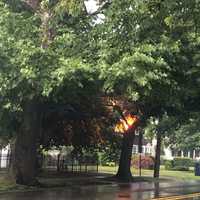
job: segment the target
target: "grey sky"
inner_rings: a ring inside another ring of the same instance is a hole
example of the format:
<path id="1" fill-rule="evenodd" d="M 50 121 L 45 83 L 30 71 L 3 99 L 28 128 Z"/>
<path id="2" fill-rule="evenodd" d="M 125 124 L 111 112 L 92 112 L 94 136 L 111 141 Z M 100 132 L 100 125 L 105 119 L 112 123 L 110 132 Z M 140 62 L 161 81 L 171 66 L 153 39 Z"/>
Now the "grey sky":
<path id="1" fill-rule="evenodd" d="M 95 0 L 89 0 L 85 1 L 85 4 L 87 8 L 88 12 L 91 12 L 89 13 L 94 12 L 98 9 L 98 7 Z"/>

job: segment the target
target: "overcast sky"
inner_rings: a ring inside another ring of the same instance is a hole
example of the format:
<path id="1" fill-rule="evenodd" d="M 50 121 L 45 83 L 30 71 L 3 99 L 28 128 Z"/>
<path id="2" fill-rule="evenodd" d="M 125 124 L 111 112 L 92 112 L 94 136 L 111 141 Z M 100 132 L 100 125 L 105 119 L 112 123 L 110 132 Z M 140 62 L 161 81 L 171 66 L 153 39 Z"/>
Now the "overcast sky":
<path id="1" fill-rule="evenodd" d="M 95 0 L 87 0 L 89 1 L 85 1 L 85 4 L 87 8 L 88 12 L 95 12 L 98 8 L 98 7 Z"/>

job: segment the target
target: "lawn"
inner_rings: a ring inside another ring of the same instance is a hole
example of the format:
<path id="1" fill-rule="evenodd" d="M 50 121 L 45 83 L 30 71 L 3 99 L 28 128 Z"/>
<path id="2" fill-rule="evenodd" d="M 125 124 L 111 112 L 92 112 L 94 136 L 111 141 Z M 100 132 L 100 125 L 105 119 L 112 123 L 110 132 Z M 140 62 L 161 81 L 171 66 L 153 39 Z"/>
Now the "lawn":
<path id="1" fill-rule="evenodd" d="M 165 170 L 163 165 L 162 167 L 161 165 L 160 176 L 162 178 L 169 178 L 176 179 L 174 178 L 181 180 L 200 180 L 200 176 L 195 176 L 193 170 L 187 171 L 173 171 Z M 118 167 L 100 166 L 99 167 L 99 172 L 105 173 L 109 173 L 114 174 L 118 171 L 117 170 Z M 148 170 L 142 169 L 142 176 L 153 176 L 153 170 Z M 131 170 L 133 175 L 135 176 L 139 176 L 139 170 L 137 169 L 132 168 Z"/>
<path id="2" fill-rule="evenodd" d="M 15 188 L 16 188 L 16 184 L 8 178 L 5 172 L 4 171 L 0 171 L 0 193 L 2 191 L 9 190 Z"/>
<path id="3" fill-rule="evenodd" d="M 34 187 L 23 186 L 15 184 L 14 182 L 9 179 L 5 172 L 0 172 L 0 193 L 4 192 L 13 191 L 29 191 L 48 188 L 61 187 L 65 187 L 74 184 L 80 184 L 86 180 L 89 182 L 94 181 L 92 176 L 95 176 L 91 174 L 89 174 L 81 173 L 81 175 L 77 173 L 71 175 L 66 173 L 67 172 L 63 172 L 59 175 L 55 174 L 47 174 L 43 173 L 42 176 L 38 177 L 43 186 L 42 188 Z M 184 180 L 199 180 L 200 182 L 200 177 L 194 176 L 194 172 L 193 170 L 187 171 L 171 171 L 165 170 L 163 166 L 161 166 L 160 177 L 161 179 L 165 179 L 165 178 L 169 179 Z M 118 167 L 100 166 L 99 167 L 99 173 L 116 174 L 117 170 Z M 144 170 L 143 168 L 142 173 L 142 177 L 146 180 L 150 178 L 152 181 L 153 171 L 154 170 Z M 137 169 L 132 168 L 132 173 L 134 176 L 139 178 L 139 170 Z"/>
<path id="4" fill-rule="evenodd" d="M 26 186 L 18 185 L 9 177 L 7 171 L 4 171 L 0 170 L 0 194 L 5 192 L 20 191 L 26 191 L 35 189 L 36 188 Z"/>

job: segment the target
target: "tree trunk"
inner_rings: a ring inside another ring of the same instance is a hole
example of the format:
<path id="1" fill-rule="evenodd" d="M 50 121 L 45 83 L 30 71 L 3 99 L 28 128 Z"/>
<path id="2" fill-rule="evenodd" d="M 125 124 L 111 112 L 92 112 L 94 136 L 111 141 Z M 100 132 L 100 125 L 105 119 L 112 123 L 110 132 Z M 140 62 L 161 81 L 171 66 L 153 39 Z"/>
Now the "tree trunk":
<path id="1" fill-rule="evenodd" d="M 45 11 L 44 9 L 40 15 L 41 22 L 42 38 L 42 42 L 41 47 L 44 49 L 48 48 L 49 45 L 53 39 L 55 35 L 55 33 L 54 28 L 56 27 L 50 26 L 51 19 L 52 20 L 53 15 L 51 10 L 49 9 L 45 9 Z"/>
<path id="2" fill-rule="evenodd" d="M 2 154 L 2 147 L 0 145 L 0 168 L 1 170 L 1 166 Z"/>
<path id="3" fill-rule="evenodd" d="M 38 108 L 35 102 L 29 102 L 25 107 L 24 109 L 22 126 L 17 134 L 16 140 L 15 142 L 13 155 L 12 162 L 12 168 L 11 166 L 12 173 L 15 179 L 17 184 L 28 185 L 34 185 L 38 184 L 38 183 L 35 177 L 36 173 L 36 165 L 37 149 L 36 145 L 38 134 L 39 136 L 39 132 L 38 119 L 39 121 L 38 112 Z"/>
<path id="4" fill-rule="evenodd" d="M 141 158 L 142 150 L 143 135 L 143 130 L 141 129 L 140 128 L 139 136 L 138 140 L 139 138 L 138 145 L 139 159 L 139 176 L 143 175 L 142 174 Z"/>
<path id="5" fill-rule="evenodd" d="M 162 135 L 161 133 L 157 133 L 157 139 L 156 150 L 155 159 L 154 172 L 154 176 L 155 178 L 159 177 L 160 167 L 160 157 L 161 149 Z"/>
<path id="6" fill-rule="evenodd" d="M 116 176 L 121 180 L 126 181 L 131 181 L 132 177 L 131 171 L 130 168 L 131 166 L 132 150 L 134 138 L 135 135 L 133 131 L 132 132 L 126 133 L 124 135 L 122 143 L 122 148 L 120 157 L 120 161 L 118 171 Z"/>
<path id="7" fill-rule="evenodd" d="M 60 167 L 61 168 L 60 164 L 60 160 L 61 154 L 60 152 L 57 156 L 57 172 L 60 172 L 61 171 Z"/>

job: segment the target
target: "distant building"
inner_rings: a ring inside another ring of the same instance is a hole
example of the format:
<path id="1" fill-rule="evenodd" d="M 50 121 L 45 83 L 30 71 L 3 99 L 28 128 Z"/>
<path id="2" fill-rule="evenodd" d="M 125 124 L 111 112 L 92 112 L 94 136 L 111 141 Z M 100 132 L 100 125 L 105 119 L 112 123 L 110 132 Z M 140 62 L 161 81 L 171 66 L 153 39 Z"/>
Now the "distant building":
<path id="1" fill-rule="evenodd" d="M 186 150 L 181 150 L 173 149 L 169 146 L 165 146 L 161 154 L 162 158 L 167 160 L 171 160 L 175 157 L 190 158 L 198 160 L 200 160 L 200 149 Z M 142 154 L 148 155 L 155 156 L 156 148 L 156 143 L 157 143 L 156 139 L 151 140 L 144 138 L 143 137 L 142 144 Z M 133 154 L 137 154 L 139 153 L 138 144 L 138 137 L 137 135 L 134 141 L 132 152 Z"/>
<path id="2" fill-rule="evenodd" d="M 142 154 L 153 155 L 154 153 L 154 149 L 151 141 L 144 138 L 143 137 L 142 144 Z M 139 146 L 138 148 L 139 139 L 137 135 L 134 140 L 133 149 L 132 148 L 132 153 L 135 154 L 139 153 Z"/>
<path id="3" fill-rule="evenodd" d="M 1 170 L 3 168 L 8 168 L 10 159 L 10 145 L 8 145 L 2 149 L 0 149 L 0 166 Z"/>
<path id="4" fill-rule="evenodd" d="M 170 160 L 171 160 L 175 157 L 189 158 L 197 160 L 200 160 L 200 147 L 199 149 L 187 150 L 182 150 L 172 149 L 172 148 L 168 146 L 168 147 L 165 146 L 162 151 L 161 155 L 163 159 Z M 146 155 L 150 155 L 155 157 L 156 143 L 157 143 L 156 139 L 150 140 L 146 138 L 143 138 L 142 143 L 142 154 Z M 9 167 L 11 151 L 9 143 L 7 146 L 2 149 L 0 149 L 0 169 Z M 46 160 L 46 165 L 51 166 L 51 165 L 55 167 L 57 160 L 56 162 L 57 157 L 60 152 L 61 151 L 55 150 L 50 150 L 52 151 L 48 151 L 47 155 L 48 155 L 45 160 Z M 138 154 L 139 152 L 138 144 L 139 140 L 137 135 L 136 135 L 133 146 L 132 150 L 132 154 Z M 63 156 L 64 156 L 62 152 L 61 158 L 62 160 Z"/>

